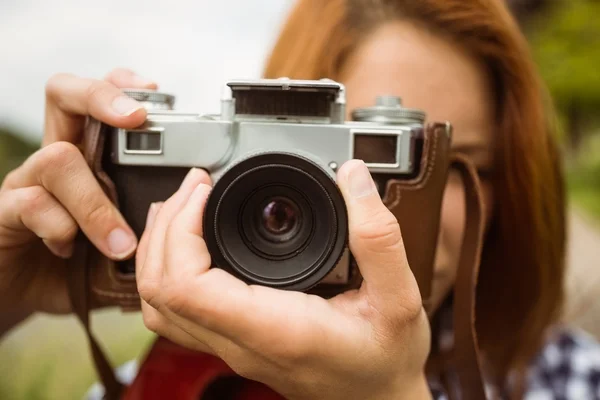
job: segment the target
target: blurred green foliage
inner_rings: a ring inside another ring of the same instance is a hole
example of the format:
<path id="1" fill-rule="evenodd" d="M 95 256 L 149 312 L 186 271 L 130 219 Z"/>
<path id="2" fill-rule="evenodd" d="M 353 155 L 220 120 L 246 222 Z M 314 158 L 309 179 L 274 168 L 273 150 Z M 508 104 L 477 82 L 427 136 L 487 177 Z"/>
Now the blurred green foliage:
<path id="1" fill-rule="evenodd" d="M 600 3 L 596 0 L 556 0 L 549 3 L 545 10 L 529 20 L 526 30 L 538 67 L 551 93 L 560 115 L 564 130 L 562 137 L 566 139 L 565 145 L 573 158 L 577 158 L 585 138 L 599 124 L 600 120 L 597 115 L 600 108 Z"/>
<path id="2" fill-rule="evenodd" d="M 544 9 L 528 20 L 525 29 L 538 68 L 551 94 L 559 115 L 560 129 L 559 138 L 566 150 L 567 184 L 571 201 L 577 206 L 584 209 L 600 221 L 600 0 L 555 0 L 546 2 Z"/>
<path id="3" fill-rule="evenodd" d="M 84 394 L 98 379 L 93 365 L 88 343 L 81 325 L 74 316 L 58 316 L 38 315 L 30 319 L 0 340 L 0 400 L 39 400 L 72 399 L 80 400 Z M 154 334 L 145 328 L 140 313 L 123 313 L 118 309 L 95 310 L 92 320 L 93 328 L 107 355 L 115 367 L 134 359 L 141 360 L 155 338 Z"/>
<path id="4" fill-rule="evenodd" d="M 574 163 L 567 168 L 567 185 L 571 201 L 577 206 L 587 212 L 600 223 L 600 129 L 597 134 L 592 134 L 585 142 L 585 149 L 579 157 L 576 163 Z"/>
<path id="5" fill-rule="evenodd" d="M 600 2 L 591 0 L 558 0 L 553 2 L 553 6 L 530 22 L 527 32 L 534 54 L 542 75 L 549 87 L 555 101 L 561 109 L 576 104 L 587 112 L 596 112 L 600 106 Z"/>
<path id="6" fill-rule="evenodd" d="M 6 127 L 0 127 L 0 180 L 1 182 L 7 173 L 19 165 L 31 154 L 39 148 L 39 147 L 22 139 L 20 135 Z"/>

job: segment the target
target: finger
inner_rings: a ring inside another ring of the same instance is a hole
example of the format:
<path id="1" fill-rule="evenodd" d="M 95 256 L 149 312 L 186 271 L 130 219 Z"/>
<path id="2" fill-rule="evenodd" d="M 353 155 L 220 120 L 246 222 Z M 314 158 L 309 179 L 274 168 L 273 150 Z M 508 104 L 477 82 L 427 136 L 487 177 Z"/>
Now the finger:
<path id="1" fill-rule="evenodd" d="M 35 186 L 41 186 L 55 197 L 69 213 L 86 235 L 101 252 L 108 257 L 115 259 L 123 259 L 131 255 L 137 246 L 137 240 L 133 232 L 117 209 L 104 193 L 88 166 L 79 150 L 72 144 L 65 142 L 57 142 L 38 151 L 28 158 L 23 165 L 8 176 L 5 181 L 5 187 L 14 189 Z"/>
<path id="2" fill-rule="evenodd" d="M 155 215 L 149 217 L 151 227 L 146 229 L 141 243 L 142 247 L 137 264 L 136 274 L 137 278 L 138 290 L 143 301 L 159 313 L 151 316 L 157 324 L 165 324 L 170 322 L 211 348 L 218 355 L 238 353 L 239 347 L 226 337 L 203 326 L 192 319 L 185 318 L 172 311 L 169 302 L 174 299 L 175 307 L 180 298 L 189 297 L 190 293 L 181 293 L 177 288 L 179 284 L 185 285 L 187 277 L 176 274 L 166 284 L 163 279 L 165 264 L 169 263 L 165 257 L 165 247 L 173 246 L 175 250 L 185 248 L 179 243 L 182 239 L 172 235 L 171 243 L 166 243 L 166 235 L 171 223 L 176 217 L 191 218 L 186 225 L 192 232 L 197 234 L 201 233 L 201 217 L 192 214 L 199 214 L 208 195 L 210 178 L 204 171 L 197 169 L 192 169 L 185 178 L 180 188 L 172 197 L 168 199 Z M 207 269 L 210 264 L 209 252 L 200 248 L 201 258 L 189 251 L 190 256 L 196 258 L 186 261 L 190 263 L 199 262 Z M 187 205 L 187 210 L 182 211 Z"/>
<path id="3" fill-rule="evenodd" d="M 206 172 L 200 169 L 194 168 L 187 174 L 178 191 L 167 200 L 156 215 L 156 219 L 150 233 L 149 231 L 148 249 L 144 258 L 144 262 L 138 264 L 136 274 L 140 294 L 150 305 L 156 306 L 152 303 L 156 300 L 156 296 L 160 294 L 160 283 L 162 279 L 163 272 L 164 252 L 164 241 L 168 225 L 185 204 L 196 186 L 201 183 L 210 183 L 210 178 Z"/>
<path id="4" fill-rule="evenodd" d="M 149 305 L 144 301 L 142 301 L 142 315 L 144 324 L 147 328 L 160 336 L 165 337 L 172 341 L 192 350 L 200 351 L 205 353 L 214 354 L 214 351 L 208 346 L 200 340 L 189 334 Z"/>
<path id="5" fill-rule="evenodd" d="M 83 116 L 89 115 L 112 126 L 123 128 L 133 128 L 142 124 L 145 120 L 147 114 L 142 104 L 127 96 L 118 88 L 107 81 L 81 78 L 68 74 L 57 74 L 47 82 L 46 91 L 45 128 L 43 146 L 59 141 L 67 141 L 73 143 L 79 143 L 84 121 Z"/>
<path id="6" fill-rule="evenodd" d="M 213 354 L 222 354 L 227 353 L 233 344 L 224 338 L 219 337 L 213 333 L 177 316 L 172 314 L 164 307 L 159 307 L 155 309 L 142 299 L 142 311 L 146 327 L 154 332 L 188 348 Z M 148 247 L 150 236 L 153 230 L 157 215 L 162 207 L 163 203 L 153 203 L 150 208 L 147 219 L 145 230 L 138 247 L 136 264 L 140 267 L 146 260 Z M 205 343 L 210 341 L 210 346 Z"/>
<path id="7" fill-rule="evenodd" d="M 214 268 L 193 278 L 178 279 L 166 276 L 160 300 L 161 313 L 180 326 L 191 326 L 190 331 L 195 337 L 202 337 L 204 342 L 213 349 L 220 348 L 231 349 L 222 343 L 231 343 L 234 348 L 245 349 L 257 354 L 279 355 L 292 358 L 296 355 L 302 357 L 317 352 L 324 354 L 329 349 L 336 348 L 336 344 L 323 335 L 324 330 L 341 340 L 347 333 L 343 334 L 344 327 L 347 328 L 349 318 L 345 318 L 327 303 L 325 299 L 298 292 L 284 291 L 262 286 L 250 286 L 222 269 Z M 282 332 L 285 332 L 285 341 L 282 341 Z M 335 334 L 336 329 L 340 335 Z"/>
<path id="8" fill-rule="evenodd" d="M 105 76 L 104 80 L 114 85 L 119 88 L 133 88 L 155 90 L 159 87 L 156 82 L 140 76 L 131 70 L 123 68 L 116 68 L 109 73 Z"/>
<path id="9" fill-rule="evenodd" d="M 324 321 L 307 321 L 305 310 L 312 307 L 301 302 L 320 302 L 320 307 L 332 310 L 324 299 L 314 299 L 301 293 L 285 292 L 267 288 L 251 287 L 222 270 L 216 269 L 209 270 L 210 258 L 202 237 L 202 213 L 210 188 L 200 182 L 184 203 L 174 215 L 168 213 L 169 199 L 159 214 L 152 230 L 148 254 L 144 268 L 144 280 L 138 283 L 143 298 L 164 317 L 211 348 L 226 361 L 236 358 L 230 354 L 239 354 L 247 349 L 257 353 L 268 351 L 279 338 L 275 333 L 281 330 L 282 320 L 291 333 L 292 341 L 296 340 L 297 354 L 305 353 L 315 337 L 320 335 L 320 329 L 311 329 Z M 172 221 L 164 235 L 157 234 L 161 217 Z M 160 259 L 153 242 L 165 247 L 164 258 Z M 278 351 L 283 354 L 289 346 L 283 344 Z M 156 259 L 163 264 L 158 267 Z M 176 208 L 173 201 L 171 211 Z M 155 276 L 148 281 L 147 276 Z M 295 304 L 293 308 L 285 305 Z M 324 314 L 317 311 L 317 315 Z"/>
<path id="10" fill-rule="evenodd" d="M 235 343 L 225 337 L 203 327 L 190 320 L 185 319 L 176 314 L 172 313 L 168 308 L 162 307 L 158 310 L 151 306 L 146 302 L 142 300 L 142 311 L 144 323 L 148 329 L 185 347 L 195 350 L 215 355 L 227 362 L 230 362 L 232 356 L 239 356 L 244 350 Z"/>
<path id="11" fill-rule="evenodd" d="M 160 299 L 156 296 L 152 306 L 160 309 L 161 313 L 180 326 L 189 326 L 195 337 L 203 337 L 207 345 L 214 346 L 225 338 L 241 346 L 254 348 L 265 342 L 269 332 L 277 332 L 283 318 L 288 319 L 293 312 L 282 304 L 292 304 L 288 297 L 294 297 L 299 308 L 303 310 L 300 299 L 295 297 L 299 294 L 258 287 L 250 287 L 240 280 L 219 269 L 210 269 L 211 258 L 202 236 L 202 225 L 203 211 L 211 189 L 209 185 L 200 182 L 175 216 L 169 215 L 171 221 L 164 236 L 160 237 L 160 241 L 164 243 L 164 262 Z M 307 323 L 306 318 L 296 318 L 302 326 Z"/>
<path id="12" fill-rule="evenodd" d="M 207 271 L 211 264 L 211 258 L 205 242 L 202 237 L 202 222 L 205 205 L 211 189 L 209 185 L 202 183 L 196 187 L 183 208 L 173 219 L 166 232 L 165 249 L 165 275 L 169 275 L 176 279 L 183 279 L 192 278 Z"/>
<path id="13" fill-rule="evenodd" d="M 146 327 L 150 330 L 179 344 L 188 348 L 204 352 L 211 352 L 210 348 L 193 337 L 181 329 L 142 299 L 141 304 L 143 320 Z M 152 203 L 149 209 L 145 229 L 138 246 L 138 250 L 136 254 L 136 265 L 144 264 L 147 253 L 149 238 L 153 228 L 156 216 L 164 203 L 160 202 L 156 203 Z"/>
<path id="14" fill-rule="evenodd" d="M 144 264 L 147 254 L 149 240 L 153 227 L 156 216 L 162 207 L 165 202 L 157 202 L 150 205 L 147 217 L 145 228 L 141 238 L 138 245 L 136 253 L 136 271 L 138 271 L 140 266 Z"/>
<path id="15" fill-rule="evenodd" d="M 395 217 L 385 206 L 381 200 L 375 185 L 364 162 L 357 160 L 351 160 L 344 164 L 338 172 L 338 184 L 343 194 L 348 211 L 349 225 L 349 247 L 358 264 L 361 273 L 368 288 L 368 292 L 380 310 L 385 307 L 389 312 L 399 308 L 399 303 L 412 305 L 415 298 L 420 298 L 414 277 L 408 265 L 399 225 Z"/>
<path id="16" fill-rule="evenodd" d="M 41 186 L 33 186 L 14 190 L 5 191 L 0 198 L 0 203 L 4 205 L 0 209 L 0 227 L 17 234 L 5 235 L 12 240 L 18 241 L 33 234 L 42 239 L 49 249 L 57 256 L 67 258 L 72 255 L 73 247 L 73 241 L 78 230 L 76 222 L 54 197 Z"/>

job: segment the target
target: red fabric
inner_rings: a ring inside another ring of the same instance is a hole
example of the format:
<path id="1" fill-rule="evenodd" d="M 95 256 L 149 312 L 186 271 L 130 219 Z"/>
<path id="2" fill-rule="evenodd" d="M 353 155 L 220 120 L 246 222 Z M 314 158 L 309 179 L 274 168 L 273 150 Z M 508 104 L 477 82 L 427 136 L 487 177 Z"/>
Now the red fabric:
<path id="1" fill-rule="evenodd" d="M 219 377 L 235 376 L 236 375 L 222 360 L 210 355 L 189 350 L 175 344 L 163 338 L 159 338 L 154 344 L 140 368 L 134 381 L 124 394 L 123 400 L 156 400 L 160 399 L 183 400 L 198 400 L 212 382 Z M 245 380 L 242 388 L 233 399 L 222 399 L 225 400 L 284 400 L 284 398 L 263 384 L 253 381 Z"/>

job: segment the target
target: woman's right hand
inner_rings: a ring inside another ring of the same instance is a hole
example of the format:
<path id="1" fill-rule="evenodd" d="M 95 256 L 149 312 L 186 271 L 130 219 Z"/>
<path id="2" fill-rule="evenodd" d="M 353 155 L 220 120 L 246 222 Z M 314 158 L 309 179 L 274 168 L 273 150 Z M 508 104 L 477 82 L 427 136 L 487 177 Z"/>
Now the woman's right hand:
<path id="1" fill-rule="evenodd" d="M 137 247 L 137 238 L 122 216 L 101 189 L 78 148 L 86 116 L 90 115 L 103 122 L 120 128 L 131 128 L 141 125 L 146 117 L 146 111 L 139 103 L 123 94 L 119 87 L 157 89 L 157 84 L 139 77 L 129 70 L 118 69 L 113 71 L 103 80 L 86 79 L 66 74 L 55 75 L 47 82 L 44 133 L 41 149 L 32 155 L 18 168 L 7 175 L 0 188 L 0 320 L 3 313 L 19 313 L 26 315 L 36 311 L 52 313 L 67 313 L 71 311 L 66 282 L 66 260 L 72 254 L 74 239 L 80 228 L 103 254 L 115 260 L 129 258 Z"/>

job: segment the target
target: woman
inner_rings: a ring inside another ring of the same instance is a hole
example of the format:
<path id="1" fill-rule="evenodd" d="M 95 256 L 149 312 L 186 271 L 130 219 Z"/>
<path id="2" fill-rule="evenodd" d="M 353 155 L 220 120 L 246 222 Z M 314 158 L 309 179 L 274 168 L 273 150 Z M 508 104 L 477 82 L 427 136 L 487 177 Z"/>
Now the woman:
<path id="1" fill-rule="evenodd" d="M 431 332 L 421 306 L 417 287 L 406 261 L 399 228 L 382 203 L 361 161 L 350 161 L 339 170 L 338 181 L 348 207 L 350 220 L 350 246 L 365 279 L 362 289 L 327 301 L 300 294 L 249 287 L 219 270 L 207 270 L 210 261 L 198 227 L 210 183 L 207 175 L 193 169 L 176 194 L 165 203 L 151 206 L 146 232 L 139 242 L 96 184 L 77 149 L 65 142 L 77 143 L 85 114 L 123 128 L 138 126 L 146 116 L 140 105 L 122 96 L 117 87 L 157 88 L 155 84 L 118 69 L 101 82 L 59 74 L 48 83 L 44 147 L 6 179 L 0 193 L 0 285 L 2 318 L 0 333 L 34 311 L 69 312 L 61 259 L 69 256 L 78 225 L 104 254 L 117 260 L 130 256 L 137 248 L 138 288 L 143 299 L 144 322 L 150 329 L 186 347 L 217 355 L 241 375 L 264 383 L 289 399 L 384 398 L 430 398 L 430 387 L 426 384 L 425 365 L 430 352 L 430 334 L 437 342 L 449 327 Z M 406 106 L 426 110 L 429 120 L 449 120 L 454 124 L 453 151 L 466 154 L 480 171 L 486 208 L 486 235 L 477 296 L 477 328 L 489 388 L 516 398 L 523 389 L 530 396 L 589 398 L 599 395 L 600 357 L 581 366 L 572 362 L 577 353 L 600 354 L 597 346 L 574 334 L 552 331 L 560 310 L 564 269 L 564 198 L 559 161 L 540 86 L 524 40 L 501 1 L 465 0 L 301 0 L 294 9 L 266 67 L 266 77 L 285 76 L 302 79 L 330 78 L 346 84 L 348 110 L 371 104 L 378 93 L 401 96 Z M 452 311 L 448 294 L 454 282 L 465 221 L 463 183 L 452 171 L 445 192 L 436 262 L 434 301 L 439 320 Z M 433 388 L 435 397 L 444 396 Z"/>

